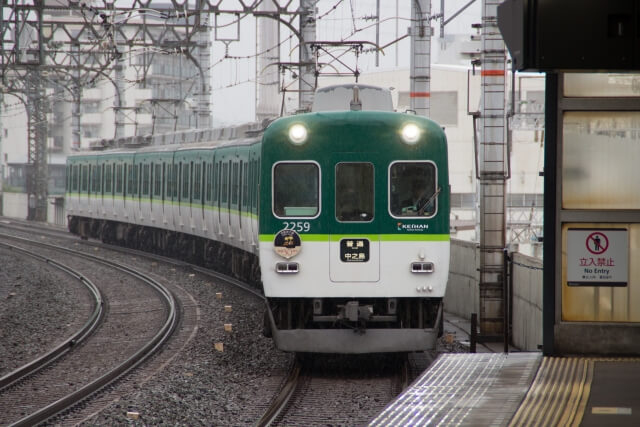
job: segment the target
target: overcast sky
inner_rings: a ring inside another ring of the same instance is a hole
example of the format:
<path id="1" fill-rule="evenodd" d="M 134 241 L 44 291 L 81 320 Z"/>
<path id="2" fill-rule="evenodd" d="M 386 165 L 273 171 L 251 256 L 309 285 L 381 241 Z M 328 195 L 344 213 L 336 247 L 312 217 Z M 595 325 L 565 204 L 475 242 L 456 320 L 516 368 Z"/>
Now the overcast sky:
<path id="1" fill-rule="evenodd" d="M 214 125 L 243 123 L 253 121 L 255 114 L 255 58 L 243 59 L 226 59 L 212 68 L 212 112 L 214 119 Z M 374 19 L 365 19 L 376 14 L 376 0 L 320 0 L 317 5 L 318 11 L 317 33 L 316 40 L 330 41 L 349 40 L 367 40 L 375 43 L 376 37 Z M 380 0 L 381 8 L 380 45 L 384 46 L 407 33 L 407 29 L 410 25 L 411 7 L 411 0 Z M 386 48 L 383 55 L 379 55 L 379 67 L 375 65 L 376 56 L 374 52 L 362 54 L 358 61 L 358 67 L 362 72 L 403 68 L 409 68 L 410 38 L 405 39 Z M 228 55 L 242 57 L 256 55 L 256 20 L 250 16 L 241 20 L 240 41 L 228 43 Z M 445 34 L 469 34 L 473 32 L 471 24 L 480 21 L 481 0 L 477 0 L 472 6 L 446 26 Z M 291 38 L 281 45 L 281 61 L 297 61 L 297 40 Z M 467 0 L 445 0 L 445 18 L 452 15 L 469 1 Z M 214 40 L 212 46 L 211 64 L 218 62 L 225 54 L 225 44 Z M 440 1 L 432 1 L 432 16 L 440 13 Z M 280 39 L 285 41 L 290 35 L 290 31 L 281 25 Z M 355 65 L 354 55 L 349 55 L 342 58 L 351 66 Z M 436 37 L 440 33 L 439 21 L 433 21 L 432 25 Z M 224 1 L 223 8 L 233 8 L 233 2 Z M 230 38 L 232 33 L 219 32 L 219 36 Z M 225 18 L 221 16 L 218 23 L 223 23 Z M 433 51 L 432 55 L 435 62 L 437 53 Z M 354 80 L 345 78 L 345 82 Z"/>

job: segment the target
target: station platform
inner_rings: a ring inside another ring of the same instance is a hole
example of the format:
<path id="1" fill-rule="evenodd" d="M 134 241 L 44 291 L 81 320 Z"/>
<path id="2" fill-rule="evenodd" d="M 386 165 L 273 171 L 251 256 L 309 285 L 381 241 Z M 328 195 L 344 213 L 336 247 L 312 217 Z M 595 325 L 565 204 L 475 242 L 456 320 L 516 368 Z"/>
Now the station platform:
<path id="1" fill-rule="evenodd" d="M 554 357 L 544 357 L 540 352 L 490 352 L 492 347 L 484 347 L 483 353 L 442 353 L 435 362 L 368 425 L 373 426 L 530 426 L 640 426 L 640 358 Z"/>

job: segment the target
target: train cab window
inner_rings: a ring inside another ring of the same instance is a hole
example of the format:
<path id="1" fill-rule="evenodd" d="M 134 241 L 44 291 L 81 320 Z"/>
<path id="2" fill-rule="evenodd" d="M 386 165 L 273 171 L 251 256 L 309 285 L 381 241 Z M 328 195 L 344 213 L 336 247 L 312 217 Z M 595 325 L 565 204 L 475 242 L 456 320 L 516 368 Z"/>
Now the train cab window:
<path id="1" fill-rule="evenodd" d="M 373 164 L 360 162 L 337 163 L 335 171 L 336 176 L 335 203 L 335 213 L 337 221 L 346 222 L 369 222 L 373 220 L 374 214 L 374 169 Z"/>
<path id="2" fill-rule="evenodd" d="M 391 215 L 395 217 L 430 217 L 435 214 L 437 205 L 437 195 L 439 191 L 436 186 L 436 170 L 435 165 L 431 162 L 395 162 L 390 166 L 389 177 L 389 192 L 390 198 L 389 202 Z"/>
<path id="3" fill-rule="evenodd" d="M 319 212 L 319 199 L 320 189 L 319 168 L 317 164 L 313 163 L 277 163 L 273 170 L 273 211 L 276 217 L 315 217 Z"/>

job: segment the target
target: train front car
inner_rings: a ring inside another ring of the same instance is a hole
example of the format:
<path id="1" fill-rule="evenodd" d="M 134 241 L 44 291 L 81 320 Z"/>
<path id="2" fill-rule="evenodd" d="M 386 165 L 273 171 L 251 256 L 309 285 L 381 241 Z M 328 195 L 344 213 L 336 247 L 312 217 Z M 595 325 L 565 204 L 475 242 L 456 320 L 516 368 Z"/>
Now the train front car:
<path id="1" fill-rule="evenodd" d="M 264 290 L 267 301 L 266 327 L 280 350 L 298 352 L 345 353 L 400 352 L 433 349 L 441 326 L 442 307 L 449 271 L 449 187 L 446 138 L 442 129 L 432 121 L 414 115 L 373 111 L 312 112 L 278 120 L 267 129 L 263 139 L 260 214 L 260 260 Z"/>

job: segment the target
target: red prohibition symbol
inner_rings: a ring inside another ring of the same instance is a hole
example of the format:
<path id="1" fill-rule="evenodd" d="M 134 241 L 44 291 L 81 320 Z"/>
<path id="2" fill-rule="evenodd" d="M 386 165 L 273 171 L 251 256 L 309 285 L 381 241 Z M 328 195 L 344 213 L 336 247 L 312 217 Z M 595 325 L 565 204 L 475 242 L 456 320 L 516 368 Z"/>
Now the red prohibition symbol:
<path id="1" fill-rule="evenodd" d="M 587 250 L 593 254 L 598 255 L 604 253 L 608 249 L 609 243 L 608 239 L 606 235 L 600 232 L 594 232 L 589 235 L 586 240 L 586 246 Z"/>

